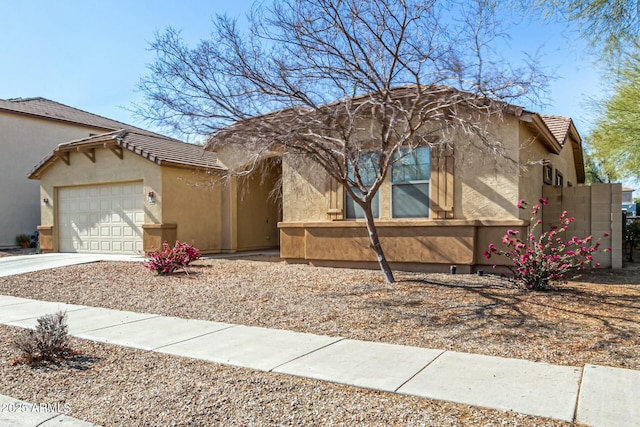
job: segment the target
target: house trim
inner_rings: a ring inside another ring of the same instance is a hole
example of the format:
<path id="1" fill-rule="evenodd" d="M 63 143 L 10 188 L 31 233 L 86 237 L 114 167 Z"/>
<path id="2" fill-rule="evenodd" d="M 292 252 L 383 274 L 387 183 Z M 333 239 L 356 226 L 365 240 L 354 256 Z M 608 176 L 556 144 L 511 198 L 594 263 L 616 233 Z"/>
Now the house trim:
<path id="1" fill-rule="evenodd" d="M 375 220 L 378 233 L 387 259 L 395 269 L 409 271 L 446 271 L 452 265 L 462 266 L 471 272 L 490 267 L 494 263 L 486 260 L 482 254 L 491 242 L 500 241 L 507 228 L 526 232 L 528 222 L 520 219 L 497 220 L 491 219 L 473 220 L 437 219 Z M 279 222 L 281 258 L 291 263 L 309 263 L 313 265 L 354 266 L 361 268 L 378 268 L 375 255 L 371 250 L 365 221 L 357 220 L 331 222 Z"/>

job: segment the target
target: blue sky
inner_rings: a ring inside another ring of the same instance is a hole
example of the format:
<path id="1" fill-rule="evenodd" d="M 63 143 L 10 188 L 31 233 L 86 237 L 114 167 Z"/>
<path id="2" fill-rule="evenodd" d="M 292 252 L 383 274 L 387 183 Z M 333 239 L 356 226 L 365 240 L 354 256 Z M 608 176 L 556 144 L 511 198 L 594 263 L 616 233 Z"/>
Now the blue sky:
<path id="1" fill-rule="evenodd" d="M 233 16 L 242 16 L 250 7 L 252 0 L 223 1 L 219 0 L 98 0 L 94 1 L 66 0 L 51 1 L 35 0 L 0 0 L 0 99 L 41 96 L 84 110 L 135 125 L 143 126 L 128 109 L 133 108 L 132 103 L 140 100 L 142 95 L 136 91 L 136 84 L 146 72 L 145 66 L 153 61 L 153 53 L 148 50 L 149 42 L 154 39 L 154 33 L 170 26 L 181 30 L 186 41 L 192 45 L 209 34 L 213 14 L 226 12 Z M 556 72 L 558 79 L 550 86 L 548 106 L 525 105 L 526 108 L 545 113 L 569 116 L 573 118 L 581 135 L 587 135 L 593 114 L 587 106 L 589 98 L 601 96 L 603 81 L 584 42 L 565 24 L 547 24 L 539 22 L 520 23 L 512 32 L 509 44 L 513 52 L 534 51 L 540 46 L 544 65 Z"/>

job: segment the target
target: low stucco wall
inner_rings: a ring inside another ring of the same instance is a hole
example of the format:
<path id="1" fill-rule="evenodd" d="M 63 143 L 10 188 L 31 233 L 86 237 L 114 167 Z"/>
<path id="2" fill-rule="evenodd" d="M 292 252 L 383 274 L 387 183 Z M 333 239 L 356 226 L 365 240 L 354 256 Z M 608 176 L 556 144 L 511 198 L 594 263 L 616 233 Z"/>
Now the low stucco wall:
<path id="1" fill-rule="evenodd" d="M 377 221 L 377 228 L 386 257 L 394 269 L 409 271 L 449 271 L 450 265 L 456 265 L 460 273 L 468 273 L 487 268 L 500 261 L 496 259 L 486 260 L 483 255 L 490 243 L 499 243 L 507 229 L 526 230 L 527 222 L 519 220 L 425 220 L 421 221 Z M 338 221 L 334 222 L 280 222 L 281 257 L 289 262 L 307 262 L 314 265 L 367 268 L 378 268 L 374 252 L 370 249 L 368 236 L 365 224 L 361 221 Z"/>

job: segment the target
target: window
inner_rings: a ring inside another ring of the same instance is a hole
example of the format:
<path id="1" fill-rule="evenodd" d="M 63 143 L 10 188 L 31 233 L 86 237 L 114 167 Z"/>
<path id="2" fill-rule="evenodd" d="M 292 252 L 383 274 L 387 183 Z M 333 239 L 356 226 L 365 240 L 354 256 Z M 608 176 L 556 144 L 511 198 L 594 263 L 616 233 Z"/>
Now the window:
<path id="1" fill-rule="evenodd" d="M 553 170 L 551 166 L 549 165 L 543 165 L 543 182 L 546 184 L 551 185 L 553 182 L 553 177 L 552 179 L 553 174 Z"/>
<path id="2" fill-rule="evenodd" d="M 391 209 L 393 218 L 420 218 L 429 216 L 430 155 L 430 151 L 428 147 L 419 147 L 414 149 L 402 149 L 394 155 L 391 174 Z"/>
<path id="3" fill-rule="evenodd" d="M 558 186 L 562 187 L 564 183 L 563 176 L 560 172 L 556 171 L 556 174 L 555 185 Z"/>
<path id="4" fill-rule="evenodd" d="M 363 153 L 360 158 L 358 164 L 359 173 L 364 185 L 368 186 L 372 185 L 376 178 L 378 167 L 378 153 Z M 345 192 L 345 216 L 349 219 L 359 219 L 364 218 L 364 213 L 361 207 Z M 376 193 L 371 204 L 373 216 L 375 218 L 379 218 L 379 193 Z M 360 190 L 356 187 L 351 187 L 355 194 L 361 195 Z M 353 180 L 353 172 L 349 164 L 349 177 Z"/>

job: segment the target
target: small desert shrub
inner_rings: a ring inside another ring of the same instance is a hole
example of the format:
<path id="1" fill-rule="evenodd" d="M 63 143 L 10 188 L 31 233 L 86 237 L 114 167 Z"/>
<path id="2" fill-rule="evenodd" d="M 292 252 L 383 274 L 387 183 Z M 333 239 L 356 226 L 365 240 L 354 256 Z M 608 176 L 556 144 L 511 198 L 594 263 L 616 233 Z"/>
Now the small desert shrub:
<path id="1" fill-rule="evenodd" d="M 147 260 L 144 264 L 144 267 L 161 275 L 171 275 L 176 269 L 181 268 L 186 272 L 185 267 L 192 261 L 199 259 L 202 256 L 198 250 L 189 244 L 176 241 L 175 245 L 172 249 L 166 241 L 163 244 L 162 249 L 151 251 L 147 253 Z"/>
<path id="2" fill-rule="evenodd" d="M 59 312 L 43 316 L 38 318 L 35 330 L 26 330 L 15 339 L 13 344 L 16 349 L 21 352 L 19 360 L 31 364 L 42 361 L 57 361 L 62 360 L 72 354 L 69 345 L 69 341 L 68 330 L 66 322 L 66 312 Z"/>
<path id="3" fill-rule="evenodd" d="M 31 236 L 30 236 L 26 234 L 19 234 L 15 237 L 15 241 L 18 246 L 24 246 L 30 243 L 31 241 Z"/>

